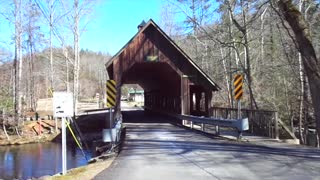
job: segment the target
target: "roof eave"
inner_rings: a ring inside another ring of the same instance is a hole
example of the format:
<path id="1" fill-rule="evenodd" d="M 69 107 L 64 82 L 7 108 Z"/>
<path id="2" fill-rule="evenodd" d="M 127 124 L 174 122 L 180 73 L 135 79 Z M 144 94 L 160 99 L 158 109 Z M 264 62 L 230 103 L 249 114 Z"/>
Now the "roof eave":
<path id="1" fill-rule="evenodd" d="M 171 42 L 174 47 L 179 50 L 179 51 L 193 66 L 204 76 L 217 91 L 222 89 L 204 72 L 188 55 L 171 39 L 157 24 L 156 25 L 152 19 L 151 18 L 149 22 L 153 22 L 152 23 L 166 39 L 170 42 Z"/>

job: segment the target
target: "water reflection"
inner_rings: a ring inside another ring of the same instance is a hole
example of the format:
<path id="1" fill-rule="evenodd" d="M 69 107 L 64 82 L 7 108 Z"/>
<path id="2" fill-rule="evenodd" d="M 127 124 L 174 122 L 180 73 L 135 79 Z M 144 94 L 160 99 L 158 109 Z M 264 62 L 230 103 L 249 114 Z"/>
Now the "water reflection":
<path id="1" fill-rule="evenodd" d="M 21 179 L 27 179 L 33 177 L 39 177 L 45 175 L 52 175 L 58 173 L 62 171 L 61 162 L 62 162 L 61 153 L 61 144 L 57 143 L 53 143 L 44 143 L 30 144 L 15 146 L 0 146 L 0 179 L 12 179 L 16 178 Z M 79 149 L 72 145 L 67 146 L 67 168 L 69 169 L 87 164 L 86 160 Z M 90 152 L 86 152 L 87 157 L 90 158 L 91 155 Z"/>

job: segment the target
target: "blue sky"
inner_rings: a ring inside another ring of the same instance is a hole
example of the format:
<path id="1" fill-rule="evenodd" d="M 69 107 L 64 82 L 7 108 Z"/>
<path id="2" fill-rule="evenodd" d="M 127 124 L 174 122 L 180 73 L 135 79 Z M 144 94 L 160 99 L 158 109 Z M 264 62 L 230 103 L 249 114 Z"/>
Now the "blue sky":
<path id="1" fill-rule="evenodd" d="M 88 19 L 89 21 L 85 27 L 85 31 L 81 33 L 80 40 L 80 49 L 87 49 L 98 52 L 110 53 L 112 55 L 116 54 L 137 32 L 137 26 L 143 20 L 147 21 L 152 18 L 157 24 L 161 26 L 161 13 L 164 4 L 169 2 L 165 0 L 91 0 L 97 2 L 93 9 Z M 14 24 L 8 21 L 0 14 L 0 47 L 7 49 L 13 53 L 14 48 L 13 39 L 14 28 Z M 73 35 L 68 24 L 64 23 L 58 27 L 56 27 L 67 43 L 72 46 Z M 43 18 L 41 21 L 41 29 L 45 35 L 45 38 L 42 43 L 38 45 L 38 50 L 40 50 L 48 45 L 48 37 L 49 31 L 48 22 Z M 13 18 L 12 11 L 13 6 L 10 6 L 10 2 L 6 0 L 0 0 L 0 13 L 5 12 L 5 11 L 9 12 L 11 18 Z M 176 23 L 182 22 L 185 17 L 183 14 L 175 14 L 174 21 Z M 55 46 L 61 47 L 59 41 L 54 37 L 53 42 Z M 68 4 L 72 6 L 72 1 L 67 1 L 57 0 L 57 2 L 69 2 L 65 4 Z M 44 2 L 44 0 L 35 0 L 35 2 Z M 60 5 L 59 10 L 64 11 Z M 189 8 L 187 4 L 186 6 L 181 8 Z M 41 4 L 40 5 L 45 6 L 45 4 Z"/>
<path id="2" fill-rule="evenodd" d="M 125 45 L 137 31 L 137 25 L 141 23 L 142 20 L 148 21 L 151 17 L 157 24 L 160 18 L 161 6 L 161 0 L 106 0 L 101 2 L 95 7 L 95 11 L 92 16 L 95 17 L 89 23 L 86 27 L 86 31 L 81 35 L 80 47 L 84 49 L 88 49 L 96 51 L 108 52 L 113 55 Z"/>
<path id="3" fill-rule="evenodd" d="M 160 18 L 161 9 L 163 0 L 96 0 L 97 2 L 92 11 L 89 17 L 89 22 L 85 27 L 85 31 L 81 33 L 80 40 L 80 48 L 87 49 L 99 52 L 99 51 L 113 55 L 119 50 L 134 36 L 137 31 L 137 26 L 143 20 L 148 21 L 151 17 L 157 24 Z M 4 16 L 0 16 L 0 47 L 13 52 L 14 48 L 13 40 L 14 24 L 4 20 Z M 10 3 L 5 1 L 0 1 L 0 13 L 7 11 L 11 14 L 11 10 L 7 8 Z M 72 43 L 73 36 L 69 30 L 67 37 L 68 37 L 67 42 Z M 48 33 L 48 27 L 46 23 L 40 26 L 44 31 L 44 33 Z M 58 39 L 53 39 L 54 46 L 60 46 Z M 65 28 L 68 25 L 61 25 Z M 67 32 L 59 32 L 64 34 Z"/>

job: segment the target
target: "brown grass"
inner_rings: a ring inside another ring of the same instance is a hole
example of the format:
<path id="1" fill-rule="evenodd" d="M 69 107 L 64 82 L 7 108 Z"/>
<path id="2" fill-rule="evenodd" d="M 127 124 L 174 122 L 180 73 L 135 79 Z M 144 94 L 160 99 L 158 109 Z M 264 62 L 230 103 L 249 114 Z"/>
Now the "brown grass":
<path id="1" fill-rule="evenodd" d="M 66 175 L 56 175 L 48 177 L 41 178 L 41 179 L 46 180 L 75 180 L 73 179 L 82 180 L 88 180 L 92 179 L 101 172 L 105 169 L 109 167 L 115 158 L 116 157 L 114 157 L 109 158 L 109 159 L 91 164 L 84 166 L 72 169 L 68 171 Z"/>

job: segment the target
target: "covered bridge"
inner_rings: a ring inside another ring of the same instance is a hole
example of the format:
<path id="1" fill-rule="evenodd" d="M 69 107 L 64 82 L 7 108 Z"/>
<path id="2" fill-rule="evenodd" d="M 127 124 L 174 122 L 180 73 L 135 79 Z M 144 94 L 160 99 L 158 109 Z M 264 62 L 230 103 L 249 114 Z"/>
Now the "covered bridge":
<path id="1" fill-rule="evenodd" d="M 208 115 L 212 97 L 212 92 L 219 90 L 218 85 L 205 73 L 192 60 L 169 36 L 165 34 L 153 20 L 149 20 L 147 23 L 143 22 L 139 25 L 137 34 L 106 64 L 107 72 L 110 78 L 116 81 L 117 94 L 116 101 L 117 103 L 116 108 L 117 112 L 121 111 L 120 103 L 121 93 L 121 86 L 124 84 L 138 84 L 144 89 L 145 103 L 145 110 L 164 111 L 169 113 L 199 115 Z"/>

